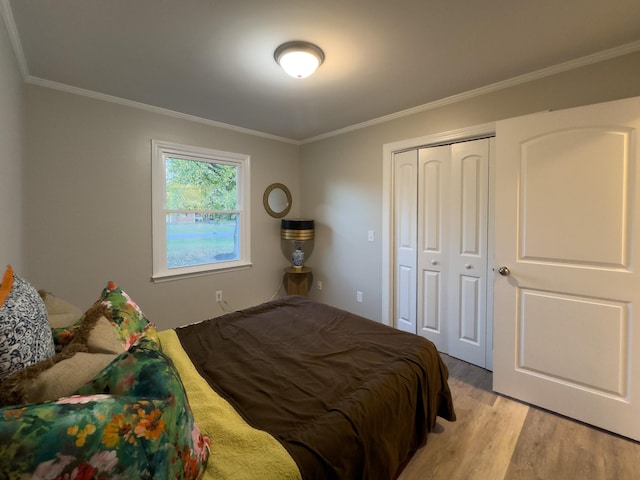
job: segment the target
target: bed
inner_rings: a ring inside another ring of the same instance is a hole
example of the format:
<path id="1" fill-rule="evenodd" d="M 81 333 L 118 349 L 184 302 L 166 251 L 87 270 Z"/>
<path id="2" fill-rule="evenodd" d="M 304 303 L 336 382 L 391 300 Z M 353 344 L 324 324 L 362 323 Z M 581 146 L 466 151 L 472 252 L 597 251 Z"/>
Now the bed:
<path id="1" fill-rule="evenodd" d="M 393 478 L 415 450 L 423 445 L 438 416 L 453 421 L 455 416 L 447 380 L 447 370 L 433 344 L 420 337 L 402 332 L 344 311 L 297 296 L 291 296 L 210 320 L 160 333 L 163 347 L 170 357 L 186 355 L 201 378 L 233 407 L 247 424 L 269 433 L 295 462 L 291 474 L 270 464 L 258 479 L 277 471 L 273 478 L 297 478 L 313 479 Z M 210 460 L 212 468 L 218 468 L 214 446 Z M 192 400 L 195 418 L 199 422 L 200 413 Z M 224 472 L 212 471 L 218 479 Z"/>
<path id="2" fill-rule="evenodd" d="M 77 478 L 90 474 L 102 478 L 178 478 L 287 480 L 288 479 L 393 479 L 435 426 L 437 416 L 454 422 L 455 414 L 447 381 L 447 369 L 431 342 L 303 297 L 291 296 L 187 326 L 158 332 L 127 293 L 110 281 L 98 299 L 85 313 L 43 292 L 39 293 L 7 269 L 0 290 L 7 302 L 0 302 L 0 334 L 12 341 L 0 344 L 0 471 L 12 478 Z M 16 360 L 23 352 L 1 350 L 25 342 L 16 337 L 27 325 L 40 327 L 43 358 L 19 366 Z"/>

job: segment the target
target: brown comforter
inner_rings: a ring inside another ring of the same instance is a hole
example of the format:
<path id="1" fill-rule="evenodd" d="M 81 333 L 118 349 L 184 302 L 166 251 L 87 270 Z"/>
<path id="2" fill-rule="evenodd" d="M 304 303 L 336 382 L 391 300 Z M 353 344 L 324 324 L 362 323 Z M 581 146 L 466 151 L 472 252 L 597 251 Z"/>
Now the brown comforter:
<path id="1" fill-rule="evenodd" d="M 304 479 L 374 479 L 393 478 L 401 464 L 425 442 L 427 433 L 433 428 L 437 416 L 453 421 L 455 416 L 447 380 L 448 372 L 432 343 L 418 336 L 402 332 L 341 310 L 300 297 L 288 297 L 200 323 L 175 329 L 179 339 L 198 371 L 218 393 L 229 401 L 250 425 L 268 432 L 281 442 L 296 462 Z"/>

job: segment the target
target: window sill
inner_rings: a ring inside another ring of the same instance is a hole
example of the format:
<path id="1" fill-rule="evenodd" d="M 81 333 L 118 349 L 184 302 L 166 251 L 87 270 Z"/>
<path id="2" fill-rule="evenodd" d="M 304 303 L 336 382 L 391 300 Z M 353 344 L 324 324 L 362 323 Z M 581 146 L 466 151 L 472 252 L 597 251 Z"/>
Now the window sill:
<path id="1" fill-rule="evenodd" d="M 151 280 L 154 283 L 160 283 L 183 279 L 217 274 L 246 269 L 251 268 L 253 264 L 251 262 L 241 263 L 235 262 L 232 266 L 222 267 L 218 267 L 214 269 L 193 272 L 175 273 L 171 273 L 171 272 L 152 275 Z"/>

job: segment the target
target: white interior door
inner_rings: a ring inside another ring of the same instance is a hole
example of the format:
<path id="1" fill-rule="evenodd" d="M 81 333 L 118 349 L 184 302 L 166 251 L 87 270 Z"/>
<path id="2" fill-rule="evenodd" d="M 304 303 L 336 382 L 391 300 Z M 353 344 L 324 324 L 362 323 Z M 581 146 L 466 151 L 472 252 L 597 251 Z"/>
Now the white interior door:
<path id="1" fill-rule="evenodd" d="M 631 99 L 507 120 L 497 124 L 495 194 L 495 264 L 510 269 L 508 276 L 496 275 L 494 287 L 494 390 L 640 441 L 640 326 L 636 312 L 640 306 L 640 265 L 638 143 L 640 124 L 640 98 Z"/>
<path id="2" fill-rule="evenodd" d="M 449 309 L 450 315 L 448 338 L 448 353 L 452 356 L 483 367 L 487 365 L 486 359 L 487 329 L 487 302 L 488 204 L 489 168 L 490 138 L 451 144 L 450 212 L 448 280 Z"/>
<path id="3" fill-rule="evenodd" d="M 395 154 L 393 167 L 395 250 L 395 325 L 399 329 L 419 334 L 432 341 L 440 351 L 486 368 L 487 322 L 487 242 L 489 138 L 460 143 L 416 149 Z"/>
<path id="4" fill-rule="evenodd" d="M 447 294 L 450 272 L 449 209 L 451 153 L 450 144 L 437 147 L 423 148 L 418 151 L 417 201 L 418 207 L 417 216 L 413 221 L 417 222 L 418 236 L 417 315 L 418 327 L 417 333 L 431 340 L 439 351 L 448 353 L 448 299 Z"/>
<path id="5" fill-rule="evenodd" d="M 417 163 L 417 150 L 412 150 L 394 154 L 393 164 L 394 220 L 393 224 L 395 260 L 394 285 L 395 289 L 394 302 L 395 327 L 401 330 L 416 334 L 417 325 L 416 320 L 417 262 L 417 184 L 416 179 L 418 174 Z"/>

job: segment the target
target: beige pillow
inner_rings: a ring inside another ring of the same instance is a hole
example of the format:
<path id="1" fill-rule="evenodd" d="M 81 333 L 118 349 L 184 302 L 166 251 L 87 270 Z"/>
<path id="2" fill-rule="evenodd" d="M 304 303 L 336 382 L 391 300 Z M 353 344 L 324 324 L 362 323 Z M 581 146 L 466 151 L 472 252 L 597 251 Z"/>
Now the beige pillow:
<path id="1" fill-rule="evenodd" d="M 118 338 L 114 327 L 110 321 L 104 316 L 100 316 L 96 322 L 87 338 L 86 343 L 89 353 L 104 354 L 119 354 L 125 351 L 124 346 Z"/>
<path id="2" fill-rule="evenodd" d="M 65 327 L 73 324 L 78 321 L 84 312 L 79 308 L 69 302 L 59 298 L 49 292 L 40 289 L 38 292 L 43 300 L 46 308 L 49 322 L 51 328 L 56 328 Z"/>
<path id="3" fill-rule="evenodd" d="M 83 321 L 70 344 L 53 357 L 30 366 L 7 377 L 0 385 L 0 406 L 14 405 L 28 403 L 38 403 L 56 400 L 61 397 L 69 396 L 84 384 L 91 380 L 125 349 L 116 336 L 114 327 L 105 316 L 109 314 L 107 308 L 102 305 L 95 305 L 85 313 Z"/>
<path id="4" fill-rule="evenodd" d="M 94 377 L 116 358 L 117 354 L 97 353 L 77 352 L 70 358 L 63 360 L 44 370 L 36 377 L 27 382 L 22 391 L 23 398 L 21 403 L 41 403 L 51 401 L 70 395 Z"/>

